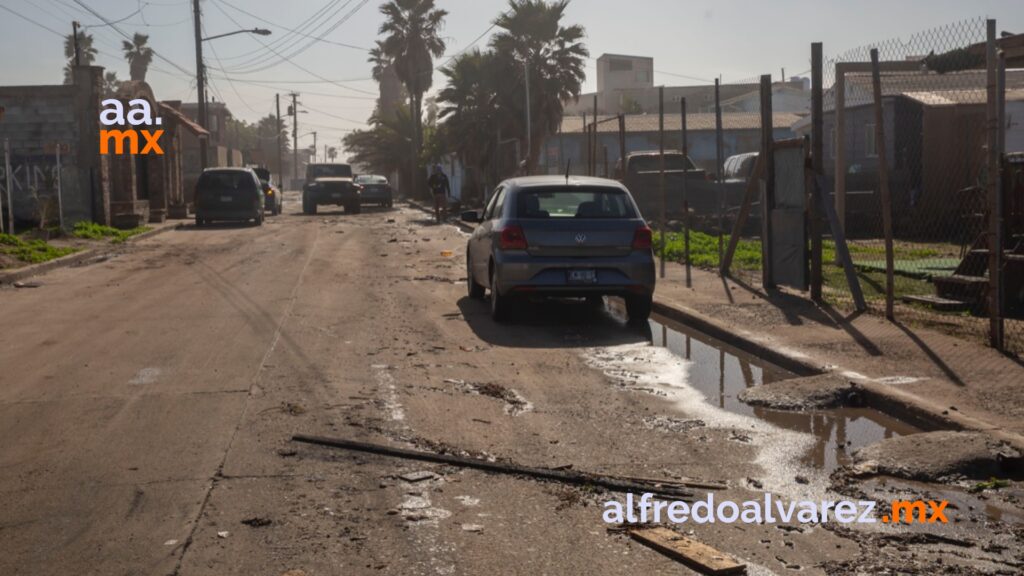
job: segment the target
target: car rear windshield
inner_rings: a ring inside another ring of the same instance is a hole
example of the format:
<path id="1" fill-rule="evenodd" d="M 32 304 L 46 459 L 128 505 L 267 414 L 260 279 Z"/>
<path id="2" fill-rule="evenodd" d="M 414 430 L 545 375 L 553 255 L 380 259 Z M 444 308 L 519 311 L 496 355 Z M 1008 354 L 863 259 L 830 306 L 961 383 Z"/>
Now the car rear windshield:
<path id="1" fill-rule="evenodd" d="M 365 176 L 360 176 L 355 179 L 355 182 L 361 184 L 387 184 L 387 179 L 382 176 L 371 176 L 367 175 Z"/>
<path id="2" fill-rule="evenodd" d="M 517 217 L 525 219 L 571 218 L 606 219 L 628 219 L 636 217 L 636 213 L 628 196 L 624 191 L 612 188 L 574 188 L 565 189 L 531 189 L 521 190 L 517 195 Z"/>
<path id="3" fill-rule="evenodd" d="M 239 171 L 226 171 L 224 172 L 206 172 L 202 174 L 198 182 L 198 186 L 205 189 L 230 190 L 252 190 L 254 181 L 251 173 Z"/>
<path id="4" fill-rule="evenodd" d="M 630 169 L 634 172 L 644 172 L 660 170 L 660 157 L 656 155 L 637 156 L 629 161 Z M 665 154 L 665 166 L 666 170 L 694 170 L 696 167 L 689 158 L 679 154 Z"/>
<path id="5" fill-rule="evenodd" d="M 342 164 L 328 165 L 312 165 L 307 168 L 307 179 L 312 179 L 329 177 L 352 178 L 352 168 L 348 165 Z"/>

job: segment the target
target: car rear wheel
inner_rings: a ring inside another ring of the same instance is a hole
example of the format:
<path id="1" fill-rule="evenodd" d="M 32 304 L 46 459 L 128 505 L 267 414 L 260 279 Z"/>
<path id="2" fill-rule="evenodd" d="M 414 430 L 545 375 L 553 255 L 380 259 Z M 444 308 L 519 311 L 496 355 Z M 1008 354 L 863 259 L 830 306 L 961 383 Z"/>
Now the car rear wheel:
<path id="1" fill-rule="evenodd" d="M 361 211 L 361 204 L 357 202 L 351 204 L 347 206 L 345 210 L 350 213 L 355 214 L 359 214 Z"/>
<path id="2" fill-rule="evenodd" d="M 486 290 L 484 286 L 477 283 L 473 277 L 472 264 L 467 254 L 467 282 L 468 296 L 473 299 L 483 299 Z"/>
<path id="3" fill-rule="evenodd" d="M 504 296 L 500 294 L 497 288 L 498 284 L 497 270 L 495 267 L 491 276 L 491 286 L 490 295 L 491 313 L 492 319 L 497 322 L 503 322 L 507 320 L 509 316 L 509 310 L 511 306 L 511 300 L 509 296 Z"/>
<path id="4" fill-rule="evenodd" d="M 198 227 L 202 227 L 206 225 L 206 220 L 196 215 L 195 220 L 195 226 Z"/>
<path id="5" fill-rule="evenodd" d="M 307 215 L 316 215 L 317 211 L 317 207 L 315 203 L 309 200 L 304 194 L 302 199 L 303 209 L 303 213 Z"/>
<path id="6" fill-rule="evenodd" d="M 637 295 L 635 296 L 626 296 L 625 300 L 628 317 L 630 323 L 635 324 L 646 322 L 651 315 L 652 307 L 652 295 Z"/>

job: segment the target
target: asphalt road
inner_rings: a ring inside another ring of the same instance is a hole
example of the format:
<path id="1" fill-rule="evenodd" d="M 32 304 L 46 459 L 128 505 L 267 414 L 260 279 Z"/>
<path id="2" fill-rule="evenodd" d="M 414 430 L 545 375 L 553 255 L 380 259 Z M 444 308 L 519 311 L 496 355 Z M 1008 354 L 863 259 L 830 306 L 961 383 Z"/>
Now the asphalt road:
<path id="1" fill-rule="evenodd" d="M 268 218 L 264 227 L 184 227 L 132 245 L 108 261 L 56 271 L 39 278 L 42 287 L 0 292 L 0 500 L 0 574 L 146 574 L 216 575 L 437 574 L 687 574 L 687 568 L 606 529 L 600 517 L 607 492 L 292 443 L 291 434 L 308 433 L 499 458 L 525 464 L 651 477 L 671 475 L 732 483 L 728 497 L 747 497 L 743 479 L 762 475 L 756 447 L 726 428 L 664 424 L 686 421 L 666 399 L 623 389 L 594 365 L 594 348 L 646 344 L 650 334 L 624 326 L 614 313 L 575 306 L 531 307 L 511 327 L 492 324 L 485 303 L 465 298 L 464 235 L 452 226 L 433 226 L 425 215 L 411 208 L 302 216 L 292 198 L 283 216 Z M 715 525 L 696 528 L 696 538 L 751 561 L 751 574 L 813 569 L 823 561 L 857 558 L 863 546 L 829 532 Z M 403 481 L 401 474 L 432 471 L 425 481 Z"/>

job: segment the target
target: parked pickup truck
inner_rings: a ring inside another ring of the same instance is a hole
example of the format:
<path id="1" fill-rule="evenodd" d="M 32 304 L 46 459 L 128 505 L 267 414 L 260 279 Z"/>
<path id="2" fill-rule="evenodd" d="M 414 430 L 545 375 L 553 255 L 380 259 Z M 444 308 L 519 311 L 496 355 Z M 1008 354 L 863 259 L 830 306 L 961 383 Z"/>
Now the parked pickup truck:
<path id="1" fill-rule="evenodd" d="M 302 205 L 304 214 L 313 215 L 317 214 L 317 207 L 321 205 L 330 205 L 343 206 L 346 213 L 358 214 L 361 210 L 361 187 L 354 182 L 351 166 L 347 164 L 335 163 L 311 164 L 306 167 L 306 178 L 302 192 Z"/>
<path id="2" fill-rule="evenodd" d="M 625 171 L 622 170 L 621 161 L 617 164 L 616 171 L 633 196 L 641 211 L 647 218 L 657 218 L 661 209 L 660 180 L 660 165 L 659 150 L 631 152 L 625 157 Z M 665 150 L 665 181 L 667 201 L 667 209 L 669 217 L 679 217 L 682 213 L 682 181 L 686 177 L 691 207 L 696 207 L 697 191 L 699 185 L 704 192 L 709 189 L 706 172 L 695 165 L 692 160 L 677 150 Z"/>
<path id="3" fill-rule="evenodd" d="M 714 174 L 709 174 L 703 169 L 697 167 L 691 159 L 678 150 L 665 150 L 665 163 L 666 210 L 668 219 L 677 219 L 683 216 L 683 179 L 686 179 L 688 204 L 692 214 L 699 218 L 705 217 L 717 220 L 721 207 L 723 193 L 727 214 L 733 214 L 742 202 L 745 191 L 746 183 L 740 180 L 724 182 L 720 185 L 714 181 Z M 628 153 L 626 157 L 626 168 L 624 172 L 617 165 L 617 173 L 630 191 L 646 218 L 658 219 L 661 208 L 659 150 Z"/>

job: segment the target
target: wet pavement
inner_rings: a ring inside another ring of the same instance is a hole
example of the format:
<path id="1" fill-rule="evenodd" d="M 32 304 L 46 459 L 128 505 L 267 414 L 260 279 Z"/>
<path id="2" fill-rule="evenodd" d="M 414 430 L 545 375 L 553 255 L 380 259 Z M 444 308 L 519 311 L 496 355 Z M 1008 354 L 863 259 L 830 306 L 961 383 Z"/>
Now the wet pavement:
<path id="1" fill-rule="evenodd" d="M 815 468 L 830 472 L 840 466 L 850 463 L 852 451 L 890 437 L 916 433 L 919 429 L 871 408 L 848 408 L 803 412 L 783 411 L 750 406 L 737 398 L 744 389 L 797 376 L 791 373 L 707 336 L 696 332 L 665 318 L 656 316 L 650 320 L 652 345 L 665 348 L 689 363 L 687 384 L 699 390 L 710 404 L 729 412 L 753 417 L 784 429 L 811 435 L 816 440 L 801 461 Z"/>

